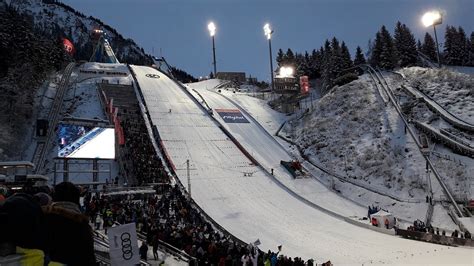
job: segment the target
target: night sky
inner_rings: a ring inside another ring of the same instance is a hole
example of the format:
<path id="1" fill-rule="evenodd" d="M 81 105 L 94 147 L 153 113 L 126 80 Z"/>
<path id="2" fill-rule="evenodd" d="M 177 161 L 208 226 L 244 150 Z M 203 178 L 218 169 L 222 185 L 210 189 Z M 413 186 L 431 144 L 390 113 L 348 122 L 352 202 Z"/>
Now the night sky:
<path id="1" fill-rule="evenodd" d="M 61 0 L 84 14 L 96 17 L 119 31 L 124 37 L 133 39 L 151 55 L 153 47 L 155 56 L 163 55 L 170 64 L 185 70 L 196 77 L 208 75 L 212 69 L 212 45 L 207 26 L 211 20 L 217 25 L 216 43 L 217 71 L 243 71 L 264 80 L 269 80 L 269 64 L 268 43 L 263 32 L 263 25 L 268 22 L 275 31 L 272 38 L 273 54 L 275 58 L 278 48 L 286 49 L 290 47 L 294 51 L 301 52 L 320 47 L 326 38 L 336 37 L 346 42 L 353 57 L 357 44 L 366 52 L 368 40 L 373 38 L 383 23 L 393 33 L 394 24 L 399 20 L 410 28 L 417 38 L 421 39 L 427 30 L 433 35 L 433 28 L 425 29 L 421 22 L 421 17 L 427 10 L 438 9 L 444 13 L 443 25 L 436 27 L 442 44 L 446 25 L 462 26 L 468 35 L 474 30 L 474 0 L 312 0 L 147 0 Z"/>

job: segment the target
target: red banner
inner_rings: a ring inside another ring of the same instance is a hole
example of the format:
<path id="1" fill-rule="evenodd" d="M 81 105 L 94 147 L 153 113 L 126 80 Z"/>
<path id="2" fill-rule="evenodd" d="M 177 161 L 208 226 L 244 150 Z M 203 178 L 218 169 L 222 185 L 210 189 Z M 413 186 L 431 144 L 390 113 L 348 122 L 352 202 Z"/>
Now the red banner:
<path id="1" fill-rule="evenodd" d="M 75 52 L 75 49 L 73 43 L 69 40 L 65 38 L 62 39 L 64 49 L 68 54 L 72 56 Z"/>
<path id="2" fill-rule="evenodd" d="M 310 89 L 308 76 L 301 76 L 300 79 L 300 93 L 303 94 L 308 94 Z"/>

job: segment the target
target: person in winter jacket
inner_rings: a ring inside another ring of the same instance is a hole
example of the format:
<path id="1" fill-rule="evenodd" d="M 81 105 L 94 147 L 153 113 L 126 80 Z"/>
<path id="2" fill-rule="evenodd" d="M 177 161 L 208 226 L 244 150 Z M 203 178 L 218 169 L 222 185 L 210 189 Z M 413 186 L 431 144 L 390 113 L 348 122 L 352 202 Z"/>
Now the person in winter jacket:
<path id="1" fill-rule="evenodd" d="M 19 193 L 12 196 L 0 204 L 0 265 L 10 266 L 17 265 L 62 265 L 51 261 L 48 255 L 43 251 L 47 250 L 46 243 L 46 230 L 44 227 L 44 217 L 41 208 L 38 203 L 31 195 Z"/>
<path id="2" fill-rule="evenodd" d="M 71 265 L 96 265 L 92 230 L 89 224 L 89 218 L 81 213 L 79 207 L 79 200 L 80 194 L 79 189 L 73 184 L 68 182 L 64 182 L 57 185 L 53 197 L 54 202 L 49 206 L 42 206 L 45 217 L 45 224 L 48 233 L 47 240 L 48 252 L 52 260 Z"/>
<path id="3" fill-rule="evenodd" d="M 140 257 L 143 260 L 147 261 L 147 257 L 148 247 L 145 240 L 144 242 L 143 240 L 142 244 L 139 249 Z"/>

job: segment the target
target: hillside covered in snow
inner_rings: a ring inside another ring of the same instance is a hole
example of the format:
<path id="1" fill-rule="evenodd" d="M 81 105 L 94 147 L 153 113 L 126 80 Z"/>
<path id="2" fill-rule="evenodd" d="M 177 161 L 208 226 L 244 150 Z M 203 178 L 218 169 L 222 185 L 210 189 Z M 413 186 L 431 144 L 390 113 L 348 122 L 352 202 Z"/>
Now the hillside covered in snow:
<path id="1" fill-rule="evenodd" d="M 434 69 L 415 67 L 403 69 L 400 72 L 404 75 L 409 85 L 418 89 L 441 105 L 446 109 L 467 122 L 474 124 L 474 76 L 453 71 L 445 68 L 441 69 Z"/>
<path id="2" fill-rule="evenodd" d="M 58 1 L 52 0 L 5 0 L 4 2 L 12 8 L 16 9 L 19 13 L 29 15 L 36 26 L 52 36 L 65 37 L 73 42 L 77 51 L 75 57 L 79 60 L 88 60 L 92 53 L 93 48 L 90 39 L 90 34 L 93 29 L 100 28 L 104 31 L 114 51 L 120 62 L 136 64 L 147 64 L 151 65 L 152 61 L 151 57 L 131 39 L 126 39 L 112 27 L 91 16 L 87 16 L 64 4 Z"/>
<path id="3" fill-rule="evenodd" d="M 429 191 L 426 176 L 425 161 L 415 142 L 405 131 L 405 127 L 391 103 L 385 104 L 369 75 L 363 75 L 357 80 L 343 86 L 333 88 L 331 92 L 322 97 L 311 112 L 292 123 L 287 123 L 283 132 L 299 144 L 303 151 L 312 160 L 340 175 L 362 182 L 379 190 L 385 190 L 389 194 L 396 195 L 404 199 L 423 199 Z M 472 94 L 472 76 L 466 75 L 445 70 L 435 70 L 419 68 L 409 68 L 400 71 L 406 76 L 406 80 L 393 73 L 384 73 L 393 89 L 417 84 L 429 95 L 452 112 L 468 120 L 474 117 L 474 108 Z M 437 147 L 443 156 L 434 158 L 436 166 L 450 188 L 455 192 L 456 196 L 465 197 L 468 192 L 474 162 L 471 158 L 455 154 L 447 147 L 429 144 Z M 414 109 L 415 116 L 430 117 L 429 108 Z M 473 134 L 463 133 L 469 138 Z"/>

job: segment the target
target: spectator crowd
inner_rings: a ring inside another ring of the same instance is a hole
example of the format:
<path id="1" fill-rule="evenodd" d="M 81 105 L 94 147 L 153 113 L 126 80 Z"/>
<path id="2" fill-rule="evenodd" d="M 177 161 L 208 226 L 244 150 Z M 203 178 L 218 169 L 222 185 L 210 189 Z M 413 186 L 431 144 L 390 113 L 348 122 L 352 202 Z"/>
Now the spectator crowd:
<path id="1" fill-rule="evenodd" d="M 124 131 L 125 139 L 125 143 L 121 148 L 124 175 L 131 178 L 130 182 L 135 183 L 140 185 L 150 183 L 154 183 L 169 182 L 169 179 L 166 172 L 165 172 L 161 161 L 156 154 L 149 138 L 145 124 L 137 106 L 134 106 L 137 108 L 129 108 L 126 113 L 120 113 L 122 127 Z"/>
<path id="2" fill-rule="evenodd" d="M 315 265 L 313 260 L 304 261 L 300 258 L 290 258 L 271 251 L 264 253 L 259 250 L 255 244 L 244 244 L 214 229 L 212 225 L 193 207 L 188 199 L 177 186 L 165 186 L 161 195 L 150 195 L 138 200 L 132 200 L 127 197 L 98 195 L 87 194 L 84 199 L 85 213 L 91 217 L 91 223 L 95 223 L 96 229 L 106 229 L 116 223 L 136 223 L 137 231 L 145 236 L 146 240 L 140 248 L 143 253 L 141 259 L 147 259 L 148 244 L 153 249 L 154 260 L 158 258 L 157 251 L 160 241 L 165 242 L 197 259 L 198 264 L 209 265 Z"/>
<path id="3" fill-rule="evenodd" d="M 193 257 L 192 264 L 213 265 L 272 265 L 316 265 L 313 260 L 304 260 L 298 257 L 292 258 L 280 254 L 281 246 L 275 251 L 262 252 L 258 248 L 258 243 L 245 244 L 218 230 L 193 206 L 188 198 L 181 191 L 178 186 L 165 185 L 160 187 L 160 194 L 136 194 L 137 198 L 126 195 L 109 195 L 84 191 L 69 182 L 63 182 L 55 187 L 50 194 L 43 192 L 32 195 L 25 193 L 11 194 L 0 199 L 0 265 L 97 265 L 94 250 L 93 230 L 106 230 L 116 224 L 136 223 L 137 231 L 146 237 L 140 249 L 143 260 L 153 259 L 158 260 L 158 245 L 163 242 L 173 246 Z M 148 244 L 154 257 L 148 256 Z M 329 261 L 322 265 L 331 265 Z"/>

